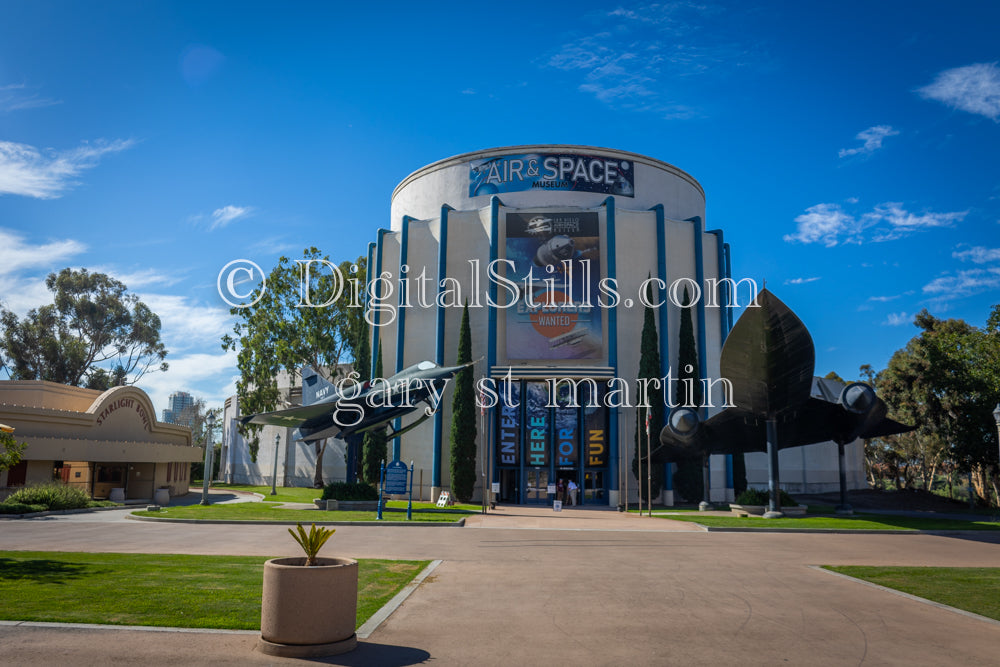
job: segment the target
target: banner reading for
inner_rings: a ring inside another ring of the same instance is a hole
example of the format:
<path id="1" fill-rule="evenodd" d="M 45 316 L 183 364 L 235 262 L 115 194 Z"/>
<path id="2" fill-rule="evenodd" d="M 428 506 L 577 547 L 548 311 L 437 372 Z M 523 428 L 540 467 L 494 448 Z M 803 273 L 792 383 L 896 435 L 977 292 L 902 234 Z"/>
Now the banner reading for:
<path id="1" fill-rule="evenodd" d="M 601 277 L 599 215 L 596 211 L 506 212 L 505 219 L 505 258 L 514 265 L 505 278 L 519 286 L 518 303 L 505 309 L 507 358 L 513 360 L 597 359 L 603 355 L 601 317 L 598 285 Z"/>

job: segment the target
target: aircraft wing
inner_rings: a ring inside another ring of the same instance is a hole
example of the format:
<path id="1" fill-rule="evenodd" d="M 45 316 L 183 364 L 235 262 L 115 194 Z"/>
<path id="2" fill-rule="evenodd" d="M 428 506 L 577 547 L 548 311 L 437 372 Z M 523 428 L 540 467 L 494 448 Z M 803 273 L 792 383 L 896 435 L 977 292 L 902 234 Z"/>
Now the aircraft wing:
<path id="1" fill-rule="evenodd" d="M 334 405 L 328 404 L 317 404 L 305 406 L 297 406 L 277 411 L 246 416 L 241 418 L 241 423 L 248 423 L 266 425 L 272 425 L 293 428 L 298 427 L 310 421 L 321 419 L 332 412 Z"/>
<path id="2" fill-rule="evenodd" d="M 725 340 L 720 359 L 720 377 L 726 378 L 732 383 L 733 391 L 732 401 L 737 407 L 762 417 L 775 416 L 796 409 L 809 398 L 813 379 L 815 356 L 813 341 L 806 327 L 790 308 L 765 288 L 757 295 L 758 307 L 747 307 Z"/>
<path id="3" fill-rule="evenodd" d="M 866 438 L 874 438 L 905 433 L 916 430 L 917 426 L 909 426 L 888 418 L 885 418 L 878 424 L 871 428 L 864 430 L 859 437 Z"/>

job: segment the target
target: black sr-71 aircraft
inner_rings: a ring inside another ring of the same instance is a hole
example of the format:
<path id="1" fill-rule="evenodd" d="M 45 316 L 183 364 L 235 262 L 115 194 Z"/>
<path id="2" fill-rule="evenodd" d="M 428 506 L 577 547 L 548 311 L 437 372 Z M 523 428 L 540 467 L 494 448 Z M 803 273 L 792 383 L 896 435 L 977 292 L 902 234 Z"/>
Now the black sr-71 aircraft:
<path id="1" fill-rule="evenodd" d="M 914 428 L 886 418 L 887 406 L 867 384 L 849 383 L 834 397 L 829 390 L 836 386 L 828 381 L 819 382 L 822 397 L 812 396 L 815 353 L 811 336 L 801 320 L 782 302 L 765 288 L 758 295 L 758 307 L 748 307 L 729 333 L 721 353 L 720 374 L 733 384 L 732 406 L 702 422 L 695 408 L 680 407 L 673 410 L 660 434 L 660 456 L 663 460 L 700 459 L 712 454 L 768 451 L 772 485 L 772 511 L 781 511 L 776 499 L 778 479 L 777 450 L 829 441 L 837 442 L 843 456 L 843 445 L 860 438 L 871 438 L 910 431 Z M 846 504 L 842 469 L 842 505 Z"/>
<path id="2" fill-rule="evenodd" d="M 311 367 L 304 367 L 302 373 L 303 405 L 272 412 L 249 415 L 241 418 L 242 423 L 279 426 L 297 429 L 295 439 L 311 443 L 331 437 L 353 440 L 365 432 L 378 428 L 387 428 L 390 422 L 425 405 L 420 419 L 405 427 L 388 434 L 387 438 L 394 438 L 417 426 L 437 411 L 448 383 L 458 372 L 475 362 L 458 366 L 442 367 L 430 361 L 422 361 L 388 378 L 351 384 L 345 383 L 342 391 L 322 377 Z"/>

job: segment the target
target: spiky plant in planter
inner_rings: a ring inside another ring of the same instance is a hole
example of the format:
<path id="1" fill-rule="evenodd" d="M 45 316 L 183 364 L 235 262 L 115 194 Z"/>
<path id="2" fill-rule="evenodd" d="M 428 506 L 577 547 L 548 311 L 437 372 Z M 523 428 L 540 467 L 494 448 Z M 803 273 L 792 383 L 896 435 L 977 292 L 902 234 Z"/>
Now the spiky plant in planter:
<path id="1" fill-rule="evenodd" d="M 335 533 L 335 529 L 331 529 L 323 527 L 318 528 L 313 522 L 308 534 L 303 528 L 301 523 L 297 523 L 296 532 L 289 528 L 288 531 L 305 552 L 306 556 L 305 566 L 313 566 L 317 565 L 316 557 L 321 548 L 331 536 Z"/>
<path id="2" fill-rule="evenodd" d="M 266 654 L 287 657 L 310 658 L 337 654 L 352 650 L 358 644 L 355 632 L 358 580 L 357 561 L 346 558 L 318 557 L 318 553 L 336 530 L 312 525 L 308 531 L 299 523 L 288 531 L 303 550 L 305 557 L 276 558 L 267 561 L 264 566 L 261 608 L 261 636 L 257 649 Z"/>

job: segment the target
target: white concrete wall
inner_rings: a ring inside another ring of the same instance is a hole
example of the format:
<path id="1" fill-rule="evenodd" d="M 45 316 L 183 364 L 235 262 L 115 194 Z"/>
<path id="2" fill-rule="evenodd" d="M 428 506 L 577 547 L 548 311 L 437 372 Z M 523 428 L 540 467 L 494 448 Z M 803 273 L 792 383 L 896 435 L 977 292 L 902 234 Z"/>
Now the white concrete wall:
<path id="1" fill-rule="evenodd" d="M 314 481 L 316 458 L 315 446 L 290 440 L 294 430 L 265 425 L 259 436 L 259 448 L 256 462 L 251 460 L 249 447 L 235 427 L 238 414 L 236 397 L 231 397 L 226 401 L 222 422 L 224 447 L 222 452 L 224 459 L 220 464 L 220 473 L 222 480 L 229 483 L 270 486 L 274 478 L 274 462 L 277 455 L 277 486 L 298 487 L 311 487 Z M 346 481 L 346 466 L 344 458 L 346 443 L 337 439 L 329 439 L 323 458 L 323 477 L 326 484 L 336 481 Z M 275 435 L 280 436 L 276 452 Z"/>
<path id="2" fill-rule="evenodd" d="M 619 206 L 639 210 L 647 209 L 657 204 L 664 204 L 667 217 L 682 219 L 696 215 L 704 215 L 704 192 L 693 177 L 670 164 L 635 153 L 604 148 L 570 145 L 527 145 L 484 150 L 451 157 L 419 169 L 406 178 L 393 193 L 391 209 L 392 228 L 399 231 L 403 215 L 429 219 L 438 215 L 441 205 L 447 203 L 459 210 L 477 209 L 489 205 L 490 195 L 469 196 L 470 163 L 478 160 L 504 155 L 538 153 L 559 153 L 606 157 L 611 159 L 626 160 L 635 165 L 635 197 L 618 197 Z M 596 208 L 608 197 L 602 193 L 526 190 L 498 194 L 505 206 L 516 208 L 546 206 Z"/>
<path id="3" fill-rule="evenodd" d="M 779 479 L 781 487 L 793 496 L 797 493 L 815 494 L 839 491 L 839 473 L 837 445 L 831 441 L 817 444 L 784 449 L 779 452 Z M 865 489 L 867 485 L 864 468 L 863 441 L 859 440 L 844 447 L 848 489 Z M 752 453 L 746 455 L 748 487 L 768 489 L 767 457 L 766 453 Z"/>

